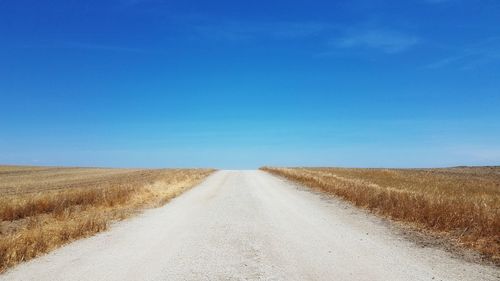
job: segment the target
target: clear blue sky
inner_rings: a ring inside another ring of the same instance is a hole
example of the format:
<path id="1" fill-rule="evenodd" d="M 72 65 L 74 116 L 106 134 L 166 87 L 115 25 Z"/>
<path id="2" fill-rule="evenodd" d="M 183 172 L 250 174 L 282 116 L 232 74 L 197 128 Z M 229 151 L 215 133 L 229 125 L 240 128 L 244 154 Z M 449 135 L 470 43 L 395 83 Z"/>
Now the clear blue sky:
<path id="1" fill-rule="evenodd" d="M 500 0 L 452 0 L 250 1 L 89 0 L 17 1 L 0 0 L 0 163 L 11 164 L 140 167 L 185 167 L 254 168 L 262 165 L 407 167 L 500 164 Z"/>

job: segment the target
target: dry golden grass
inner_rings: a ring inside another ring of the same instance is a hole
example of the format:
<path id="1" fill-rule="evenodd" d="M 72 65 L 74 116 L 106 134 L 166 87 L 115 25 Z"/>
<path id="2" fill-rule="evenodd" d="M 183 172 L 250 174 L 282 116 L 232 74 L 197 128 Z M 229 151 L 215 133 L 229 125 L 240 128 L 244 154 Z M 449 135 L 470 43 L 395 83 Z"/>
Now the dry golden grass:
<path id="1" fill-rule="evenodd" d="M 22 261 L 28 260 L 78 238 L 89 236 L 106 229 L 111 222 L 125 218 L 145 208 L 159 206 L 200 182 L 213 171 L 206 169 L 167 169 L 151 170 L 127 169 L 69 168 L 0 166 L 0 272 Z"/>
<path id="2" fill-rule="evenodd" d="M 500 167 L 494 167 L 431 169 L 358 169 L 336 168 L 276 168 L 264 167 L 263 170 L 338 196 L 351 202 L 357 206 L 368 209 L 376 213 L 446 237 L 458 244 L 478 251 L 497 264 L 500 264 Z"/>

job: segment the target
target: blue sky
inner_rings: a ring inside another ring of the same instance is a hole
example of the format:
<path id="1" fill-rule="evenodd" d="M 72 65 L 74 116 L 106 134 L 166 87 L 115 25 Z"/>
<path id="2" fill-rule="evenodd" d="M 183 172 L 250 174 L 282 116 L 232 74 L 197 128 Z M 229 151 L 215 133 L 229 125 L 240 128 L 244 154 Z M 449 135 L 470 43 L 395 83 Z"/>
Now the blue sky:
<path id="1" fill-rule="evenodd" d="M 500 164 L 500 2 L 495 0 L 267 1 L 164 1 L 160 0 L 64 1 L 0 1 L 0 163 L 9 164 L 137 167 L 187 167 L 254 168 L 263 165 L 300 166 L 408 167 Z"/>

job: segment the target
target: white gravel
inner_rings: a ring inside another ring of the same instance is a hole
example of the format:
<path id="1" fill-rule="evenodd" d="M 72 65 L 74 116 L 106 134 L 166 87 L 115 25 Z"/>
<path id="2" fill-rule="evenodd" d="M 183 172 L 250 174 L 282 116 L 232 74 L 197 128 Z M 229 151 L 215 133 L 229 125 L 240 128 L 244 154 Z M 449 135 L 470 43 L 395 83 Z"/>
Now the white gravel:
<path id="1" fill-rule="evenodd" d="M 0 280 L 121 280 L 370 280 L 499 280 L 500 273 L 498 268 L 464 262 L 443 251 L 431 248 L 423 248 L 397 235 L 378 219 L 335 200 L 327 200 L 321 196 L 260 171 L 220 171 L 209 177 L 205 182 L 161 208 L 150 210 L 135 218 L 114 225 L 111 230 L 93 237 L 75 242 L 42 257 L 20 265 L 0 276 Z"/>

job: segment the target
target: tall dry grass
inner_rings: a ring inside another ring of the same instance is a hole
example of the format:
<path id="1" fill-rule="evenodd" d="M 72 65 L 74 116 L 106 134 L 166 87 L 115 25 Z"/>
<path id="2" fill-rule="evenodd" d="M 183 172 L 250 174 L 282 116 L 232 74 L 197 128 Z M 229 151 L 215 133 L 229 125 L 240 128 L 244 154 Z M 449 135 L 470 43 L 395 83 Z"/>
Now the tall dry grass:
<path id="1" fill-rule="evenodd" d="M 0 242 L 0 272 L 20 262 L 31 259 L 76 239 L 92 235 L 106 229 L 111 222 L 126 218 L 145 208 L 163 205 L 171 199 L 200 182 L 213 170 L 197 169 L 171 170 L 135 170 L 80 168 L 57 168 L 0 166 Z"/>
<path id="2" fill-rule="evenodd" d="M 276 168 L 264 167 L 263 170 L 338 196 L 351 202 L 355 205 L 369 210 L 397 221 L 409 223 L 416 227 L 440 234 L 465 247 L 477 250 L 489 259 L 500 265 L 500 167 L 470 168 L 426 169 L 354 169 L 332 168 Z"/>

